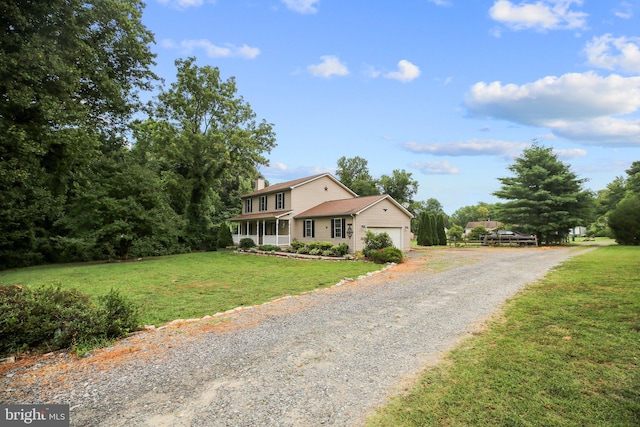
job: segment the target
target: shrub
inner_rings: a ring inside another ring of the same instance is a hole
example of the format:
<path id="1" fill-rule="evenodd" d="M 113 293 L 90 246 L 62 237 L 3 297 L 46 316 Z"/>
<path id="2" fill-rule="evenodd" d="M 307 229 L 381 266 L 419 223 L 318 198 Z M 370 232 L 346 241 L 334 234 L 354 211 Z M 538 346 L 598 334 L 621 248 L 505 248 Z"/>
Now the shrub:
<path id="1" fill-rule="evenodd" d="M 306 245 L 309 250 L 318 249 L 322 251 L 329 250 L 335 245 L 331 242 L 323 241 L 311 241 L 313 242 L 308 242 Z"/>
<path id="2" fill-rule="evenodd" d="M 217 242 L 217 248 L 225 248 L 229 246 L 234 246 L 233 237 L 229 225 L 226 223 L 222 223 L 218 231 Z"/>
<path id="3" fill-rule="evenodd" d="M 378 234 L 376 234 L 368 230 L 364 238 L 365 247 L 363 248 L 363 252 L 366 257 L 370 258 L 373 251 L 383 249 L 387 247 L 393 247 L 393 242 L 389 235 L 385 232 Z"/>
<path id="4" fill-rule="evenodd" d="M 341 243 L 343 244 L 333 246 L 330 250 L 331 254 L 334 256 L 343 256 L 347 254 L 349 248 L 348 244 L 344 243 Z"/>
<path id="5" fill-rule="evenodd" d="M 260 245 L 258 249 L 262 251 L 266 251 L 271 252 L 276 251 L 280 251 L 280 247 L 276 245 Z"/>
<path id="6" fill-rule="evenodd" d="M 138 309 L 114 291 L 98 299 L 98 305 L 90 303 L 89 297 L 74 290 L 64 290 L 57 286 L 51 286 L 35 288 L 25 288 L 18 286 L 0 286 L 0 355 L 28 349 L 44 349 L 48 351 L 71 347 L 82 346 L 86 343 L 95 343 L 123 336 L 139 327 Z"/>
<path id="7" fill-rule="evenodd" d="M 256 247 L 256 245 L 252 238 L 242 238 L 239 243 L 239 248 L 243 250 L 251 249 L 252 248 Z"/>
<path id="8" fill-rule="evenodd" d="M 305 243 L 301 242 L 297 240 L 295 240 L 291 242 L 290 247 L 292 251 L 293 252 L 297 252 L 297 251 L 305 246 Z"/>
<path id="9" fill-rule="evenodd" d="M 309 255 L 322 255 L 322 251 L 323 252 L 320 248 L 313 248 L 308 251 Z"/>
<path id="10" fill-rule="evenodd" d="M 400 249 L 393 247 L 384 247 L 386 248 L 371 251 L 369 256 L 375 263 L 380 264 L 389 263 L 391 262 L 396 263 L 400 263 L 404 258 L 404 254 Z"/>
<path id="11" fill-rule="evenodd" d="M 609 215 L 608 224 L 615 237 L 617 243 L 623 245 L 640 245 L 640 195 L 631 195 L 624 198 Z"/>

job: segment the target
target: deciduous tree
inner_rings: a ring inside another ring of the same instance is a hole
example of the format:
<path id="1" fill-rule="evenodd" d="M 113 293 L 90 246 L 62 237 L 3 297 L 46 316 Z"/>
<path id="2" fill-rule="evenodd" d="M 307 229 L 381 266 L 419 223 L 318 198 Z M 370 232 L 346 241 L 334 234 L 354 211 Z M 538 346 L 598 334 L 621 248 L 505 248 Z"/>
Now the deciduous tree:
<path id="1" fill-rule="evenodd" d="M 413 196 L 418 192 L 418 181 L 413 179 L 412 173 L 397 169 L 393 171 L 391 176 L 384 175 L 380 178 L 378 186 L 383 194 L 388 194 L 399 203 L 408 206 L 413 202 Z"/>
<path id="2" fill-rule="evenodd" d="M 156 167 L 165 175 L 165 179 L 174 183 L 172 186 L 175 196 L 172 202 L 175 209 L 184 215 L 187 223 L 187 235 L 195 249 L 203 243 L 203 237 L 211 232 L 214 203 L 212 190 L 224 179 L 232 174 L 241 177 L 257 175 L 257 166 L 269 164 L 265 156 L 275 145 L 275 135 L 271 125 L 264 120 L 257 122 L 255 113 L 244 99 L 238 95 L 234 77 L 223 80 L 217 67 L 197 66 L 195 57 L 176 61 L 178 80 L 167 89 L 162 89 L 152 106 L 152 117 L 136 126 L 136 150 L 140 153 L 146 153 L 148 161 L 156 163 Z"/>
<path id="3" fill-rule="evenodd" d="M 344 156 L 338 159 L 336 174 L 341 183 L 349 188 L 360 196 L 367 196 L 380 194 L 378 189 L 376 180 L 371 177 L 368 167 L 368 161 L 358 156 L 351 158 L 347 158 Z"/>
<path id="4" fill-rule="evenodd" d="M 62 215 L 67 191 L 75 176 L 110 147 L 123 145 L 126 125 L 139 103 L 137 92 L 149 88 L 154 76 L 150 69 L 154 56 L 148 49 L 154 38 L 141 22 L 143 3 L 138 0 L 97 1 L 93 0 L 0 0 L 3 30 L 0 34 L 0 235 L 0 267 L 23 265 L 44 260 L 39 247 L 51 238 L 53 224 Z"/>

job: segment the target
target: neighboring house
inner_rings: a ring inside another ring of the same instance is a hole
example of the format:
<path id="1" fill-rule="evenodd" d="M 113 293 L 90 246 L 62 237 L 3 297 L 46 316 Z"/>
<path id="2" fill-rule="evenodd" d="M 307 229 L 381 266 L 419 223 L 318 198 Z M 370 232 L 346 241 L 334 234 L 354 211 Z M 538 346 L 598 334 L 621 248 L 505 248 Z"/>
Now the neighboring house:
<path id="1" fill-rule="evenodd" d="M 478 226 L 482 226 L 486 228 L 488 232 L 492 232 L 498 229 L 501 224 L 500 222 L 496 221 L 477 221 L 473 222 L 468 222 L 465 228 L 465 236 L 470 234 L 473 229 L 474 228 Z"/>
<path id="2" fill-rule="evenodd" d="M 583 226 L 577 226 L 569 230 L 569 236 L 572 237 L 583 237 L 587 236 L 587 228 Z"/>
<path id="3" fill-rule="evenodd" d="M 302 242 L 319 241 L 329 241 L 335 244 L 348 243 L 350 253 L 360 250 L 364 247 L 363 239 L 367 230 L 377 233 L 387 232 L 393 240 L 395 246 L 405 251 L 410 251 L 410 222 L 413 215 L 389 195 L 360 197 L 329 173 L 325 173 L 264 187 L 264 181 L 259 180 L 257 190 L 242 197 L 242 214 L 229 219 L 238 226 L 233 236 L 235 245 L 243 238 L 252 238 L 257 245 L 269 244 L 287 247 L 294 239 Z"/>

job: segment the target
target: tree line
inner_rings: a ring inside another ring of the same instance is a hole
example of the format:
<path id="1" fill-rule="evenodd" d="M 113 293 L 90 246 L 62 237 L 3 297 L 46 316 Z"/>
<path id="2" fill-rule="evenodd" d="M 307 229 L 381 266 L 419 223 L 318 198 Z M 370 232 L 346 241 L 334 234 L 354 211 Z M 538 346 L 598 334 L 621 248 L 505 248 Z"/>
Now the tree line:
<path id="1" fill-rule="evenodd" d="M 194 57 L 176 61 L 176 81 L 166 87 L 152 71 L 155 55 L 150 49 L 155 37 L 141 22 L 143 3 L 139 0 L 54 0 L 36 3 L 29 0 L 0 0 L 5 29 L 0 35 L 0 257 L 0 269 L 38 264 L 158 255 L 216 248 L 226 219 L 240 212 L 239 197 L 250 191 L 276 142 L 273 124 L 259 118 L 238 91 L 234 77 L 223 79 L 218 67 L 198 66 Z M 414 201 L 419 185 L 410 172 L 397 169 L 377 179 L 371 178 L 365 158 L 338 158 L 336 173 L 341 182 L 361 196 L 388 193 L 416 216 L 411 228 L 421 242 L 442 243 L 441 230 L 465 225 L 468 221 L 488 218 L 523 227 L 540 236 L 540 241 L 552 242 L 573 226 L 585 224 L 594 232 L 614 235 L 621 242 L 637 244 L 638 198 L 640 162 L 634 162 L 626 178 L 620 177 L 596 195 L 582 189 L 584 182 L 554 155 L 551 149 L 534 143 L 509 168 L 514 176 L 500 179 L 503 188 L 494 194 L 507 202 L 464 207 L 447 217 L 437 199 Z M 141 102 L 142 93 L 157 93 L 149 103 Z"/>
<path id="2" fill-rule="evenodd" d="M 198 67 L 194 58 L 176 61 L 177 81 L 166 88 L 152 71 L 155 56 L 149 48 L 155 37 L 141 22 L 143 3 L 138 0 L 53 0 L 45 2 L 2 0 L 1 7 L 5 29 L 0 36 L 0 174 L 0 269 L 51 262 L 65 262 L 166 254 L 216 247 L 218 224 L 238 211 L 239 194 L 250 190 L 260 167 L 269 163 L 266 156 L 275 145 L 273 125 L 257 118 L 250 105 L 239 95 L 234 78 L 222 79 L 218 67 Z M 157 96 L 145 105 L 140 94 L 154 90 Z"/>

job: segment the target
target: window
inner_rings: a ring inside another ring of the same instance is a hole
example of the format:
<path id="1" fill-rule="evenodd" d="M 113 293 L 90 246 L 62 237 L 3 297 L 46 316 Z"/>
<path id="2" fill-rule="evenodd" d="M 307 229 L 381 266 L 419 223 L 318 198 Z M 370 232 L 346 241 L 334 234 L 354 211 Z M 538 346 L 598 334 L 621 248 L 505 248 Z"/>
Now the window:
<path id="1" fill-rule="evenodd" d="M 285 209 L 285 196 L 284 192 L 282 192 L 276 194 L 276 209 L 279 210 Z"/>
<path id="2" fill-rule="evenodd" d="M 345 238 L 345 219 L 343 218 L 334 218 L 332 221 L 332 230 L 331 237 L 334 238 Z"/>
<path id="3" fill-rule="evenodd" d="M 315 237 L 314 234 L 314 220 L 305 220 L 304 222 L 303 237 L 311 237 L 311 238 Z"/>
<path id="4" fill-rule="evenodd" d="M 252 211 L 252 199 L 247 199 L 245 203 L 245 213 L 251 213 Z"/>
<path id="5" fill-rule="evenodd" d="M 267 197 L 266 195 L 264 196 L 260 196 L 259 203 L 259 211 L 266 211 L 267 209 Z"/>

